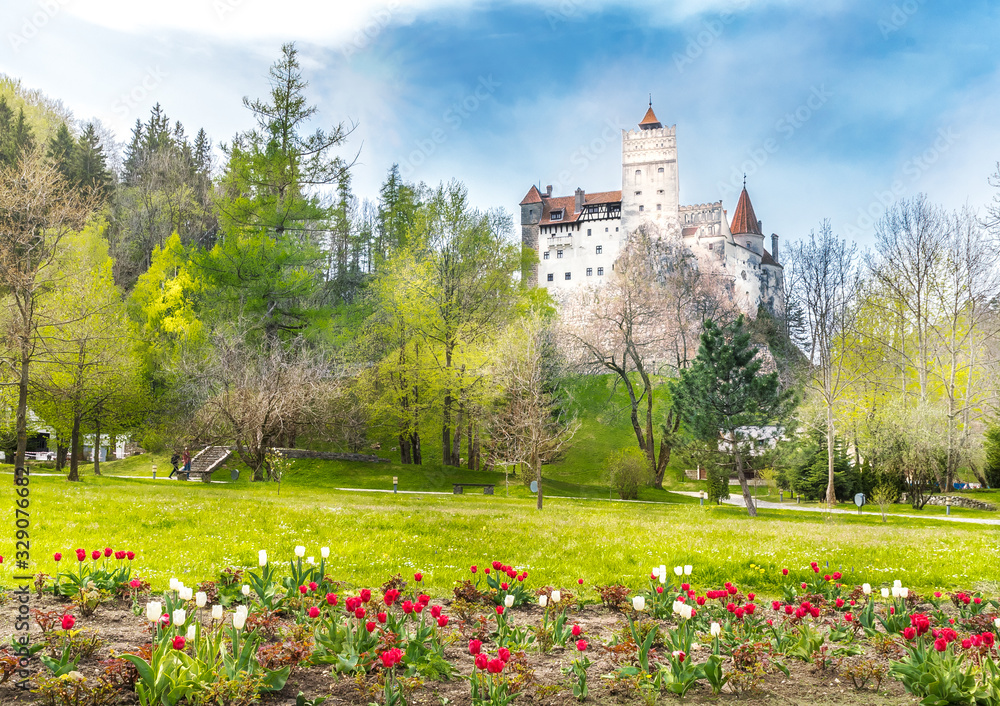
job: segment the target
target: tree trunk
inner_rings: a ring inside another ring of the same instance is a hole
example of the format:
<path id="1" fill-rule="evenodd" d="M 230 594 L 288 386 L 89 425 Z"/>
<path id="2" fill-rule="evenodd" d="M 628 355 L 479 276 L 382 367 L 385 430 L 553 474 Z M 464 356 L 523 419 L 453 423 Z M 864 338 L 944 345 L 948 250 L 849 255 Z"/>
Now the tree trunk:
<path id="1" fill-rule="evenodd" d="M 752 494 L 751 494 L 744 469 L 742 455 L 739 448 L 735 432 L 730 434 L 730 439 L 733 447 L 734 458 L 744 500 L 750 517 L 757 517 L 757 511 Z"/>
<path id="2" fill-rule="evenodd" d="M 467 445 L 468 450 L 467 452 L 468 456 L 467 463 L 468 470 L 475 470 L 476 468 L 473 437 L 473 425 L 471 421 L 467 424 Z"/>
<path id="3" fill-rule="evenodd" d="M 452 465 L 451 460 L 451 405 L 452 399 L 449 393 L 446 393 L 443 400 L 443 409 L 442 413 L 443 417 L 442 426 L 442 460 L 444 465 Z"/>
<path id="4" fill-rule="evenodd" d="M 67 456 L 68 448 L 61 443 L 61 439 L 57 437 L 56 446 L 56 468 L 57 472 L 61 471 L 65 468 Z"/>
<path id="5" fill-rule="evenodd" d="M 543 505 L 543 490 L 542 485 L 541 462 L 540 456 L 536 448 L 532 456 L 532 464 L 534 467 L 535 473 L 535 477 L 537 484 L 537 509 L 542 511 Z"/>
<path id="6" fill-rule="evenodd" d="M 400 451 L 401 463 L 404 464 L 411 464 L 412 460 L 411 456 L 410 443 L 404 434 L 398 434 L 398 442 Z"/>
<path id="7" fill-rule="evenodd" d="M 79 412 L 74 417 L 71 435 L 70 454 L 70 471 L 67 480 L 76 482 L 80 481 L 78 465 L 80 456 L 80 424 L 81 422 Z"/>
<path id="8" fill-rule="evenodd" d="M 16 469 L 24 468 L 27 439 L 27 405 L 30 357 L 23 342 L 20 361 L 20 376 L 18 386 L 18 404 L 16 412 L 16 451 L 14 463 Z"/>
<path id="9" fill-rule="evenodd" d="M 481 470 L 481 448 L 479 434 L 478 436 L 478 429 L 474 435 L 473 442 L 472 456 L 475 458 L 475 470 Z"/>
<path id="10" fill-rule="evenodd" d="M 410 434 L 413 463 L 416 465 L 422 465 L 422 455 L 421 442 L 419 432 L 414 432 Z"/>
<path id="11" fill-rule="evenodd" d="M 460 466 L 461 457 L 460 455 L 464 410 L 463 405 L 458 406 L 454 428 L 454 435 L 452 440 L 451 459 L 451 465 L 456 466 Z"/>
<path id="12" fill-rule="evenodd" d="M 654 474 L 654 488 L 663 490 L 663 480 L 666 468 L 669 463 L 672 452 L 673 435 L 678 431 L 680 422 L 680 416 L 674 414 L 672 409 L 668 414 L 667 420 L 663 426 L 663 432 L 660 443 L 659 457 Z"/>
<path id="13" fill-rule="evenodd" d="M 93 457 L 94 475 L 101 476 L 100 467 L 101 433 L 100 417 L 99 419 L 99 415 L 95 421 L 95 436 Z"/>
<path id="14" fill-rule="evenodd" d="M 827 404 L 827 440 L 828 474 L 828 484 L 826 496 L 826 504 L 831 507 L 836 504 L 835 483 L 834 452 L 835 429 L 832 404 Z"/>

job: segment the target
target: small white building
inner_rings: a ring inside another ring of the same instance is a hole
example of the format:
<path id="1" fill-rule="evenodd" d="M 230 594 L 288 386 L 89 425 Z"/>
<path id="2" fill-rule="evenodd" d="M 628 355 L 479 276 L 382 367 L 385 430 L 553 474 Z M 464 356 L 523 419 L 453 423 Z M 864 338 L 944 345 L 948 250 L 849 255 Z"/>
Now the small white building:
<path id="1" fill-rule="evenodd" d="M 526 274 L 529 283 L 546 288 L 555 295 L 583 285 L 599 284 L 609 275 L 628 235 L 646 223 L 665 233 L 680 233 L 685 246 L 697 257 L 698 262 L 725 276 L 734 301 L 746 314 L 755 315 L 760 304 L 779 316 L 784 311 L 782 269 L 777 259 L 778 235 L 771 234 L 771 251 L 765 250 L 762 223 L 756 217 L 745 184 L 730 224 L 722 201 L 690 205 L 680 205 L 676 137 L 676 126 L 663 127 L 650 106 L 636 129 L 622 131 L 622 190 L 588 193 L 579 187 L 572 196 L 553 196 L 551 185 L 543 192 L 533 185 L 520 203 L 523 244 L 538 253 L 534 269 Z"/>

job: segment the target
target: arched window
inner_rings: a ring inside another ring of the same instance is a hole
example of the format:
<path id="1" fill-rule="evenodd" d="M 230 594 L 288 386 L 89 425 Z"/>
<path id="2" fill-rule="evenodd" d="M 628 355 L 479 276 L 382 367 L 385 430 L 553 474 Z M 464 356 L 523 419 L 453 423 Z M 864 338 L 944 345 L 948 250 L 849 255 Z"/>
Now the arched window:
<path id="1" fill-rule="evenodd" d="M 636 171 L 635 169 L 635 177 L 637 178 L 641 177 L 641 170 L 637 169 Z"/>

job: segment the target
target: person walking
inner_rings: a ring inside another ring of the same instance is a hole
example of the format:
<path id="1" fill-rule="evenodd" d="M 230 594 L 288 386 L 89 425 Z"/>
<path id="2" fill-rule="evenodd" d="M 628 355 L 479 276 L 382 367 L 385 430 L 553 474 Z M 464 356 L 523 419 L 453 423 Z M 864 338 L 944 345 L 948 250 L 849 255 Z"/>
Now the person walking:
<path id="1" fill-rule="evenodd" d="M 179 453 L 175 449 L 170 459 L 170 462 L 172 466 L 172 470 L 168 476 L 168 478 L 172 478 L 179 470 L 179 464 L 181 457 Z"/>
<path id="2" fill-rule="evenodd" d="M 191 469 L 191 464 L 192 460 L 190 452 L 188 447 L 185 447 L 182 454 L 183 470 L 184 474 L 189 474 Z"/>

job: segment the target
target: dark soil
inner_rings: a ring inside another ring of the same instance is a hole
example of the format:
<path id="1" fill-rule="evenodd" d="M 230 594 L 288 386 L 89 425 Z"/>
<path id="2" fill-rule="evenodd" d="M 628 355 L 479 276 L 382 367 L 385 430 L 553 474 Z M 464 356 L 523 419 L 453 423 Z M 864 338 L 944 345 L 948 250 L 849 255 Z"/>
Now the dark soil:
<path id="1" fill-rule="evenodd" d="M 816 666 L 789 659 L 784 662 L 791 672 L 790 678 L 778 671 L 766 676 L 758 691 L 738 697 L 727 690 L 715 697 L 704 683 L 690 691 L 683 702 L 696 704 L 749 702 L 763 704 L 790 704 L 806 706 L 821 704 L 841 704 L 850 706 L 918 703 L 894 680 L 887 676 L 878 692 L 857 689 L 833 667 L 820 671 Z M 589 679 L 590 694 L 587 704 L 644 704 L 642 696 L 609 676 L 615 668 L 612 655 L 594 644 L 607 641 L 626 624 L 623 616 L 599 606 L 587 606 L 570 618 L 584 629 L 584 636 L 591 640 Z M 302 692 L 309 698 L 328 696 L 325 705 L 352 704 L 363 706 L 382 700 L 374 682 L 333 675 L 328 666 L 294 667 L 283 692 L 263 698 L 261 704 L 294 704 L 297 693 Z M 120 601 L 103 604 L 92 617 L 77 617 L 75 629 L 95 632 L 104 642 L 93 658 L 81 662 L 78 670 L 88 677 L 101 673 L 100 661 L 149 641 L 145 620 L 132 614 L 129 603 Z M 557 706 L 576 704 L 569 678 L 561 673 L 574 656 L 571 650 L 557 648 L 545 654 L 529 651 L 524 658 L 531 676 L 514 704 L 539 704 Z M 431 681 L 415 685 L 407 698 L 410 705 L 463 706 L 471 703 L 468 681 L 460 677 L 447 681 Z M 446 649 L 446 658 L 467 676 L 472 666 L 461 621 L 454 614 L 449 629 L 453 640 Z M 12 680 L 0 686 L 0 705 L 38 703 L 34 696 L 15 687 Z M 13 631 L 16 606 L 8 599 L 0 607 L 0 642 L 8 644 Z M 47 595 L 40 598 L 33 596 L 31 607 L 44 611 L 69 611 L 72 604 Z M 539 623 L 542 612 L 537 606 L 509 611 L 514 624 Z M 682 702 L 675 697 L 661 694 L 656 703 Z M 134 695 L 126 692 L 117 703 L 135 703 Z M 32 641 L 42 640 L 37 624 L 32 626 Z M 873 652 L 865 655 L 886 664 L 886 658 L 876 658 Z M 42 666 L 33 660 L 31 668 L 35 672 Z"/>

